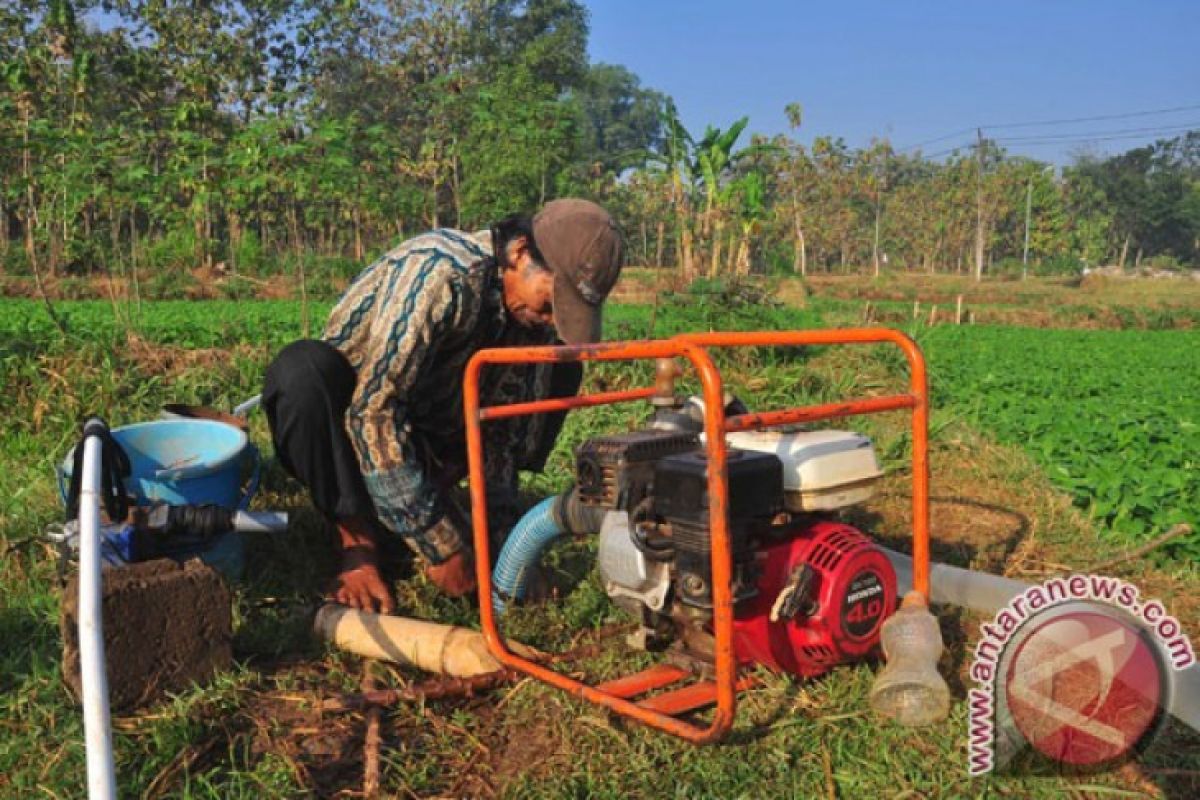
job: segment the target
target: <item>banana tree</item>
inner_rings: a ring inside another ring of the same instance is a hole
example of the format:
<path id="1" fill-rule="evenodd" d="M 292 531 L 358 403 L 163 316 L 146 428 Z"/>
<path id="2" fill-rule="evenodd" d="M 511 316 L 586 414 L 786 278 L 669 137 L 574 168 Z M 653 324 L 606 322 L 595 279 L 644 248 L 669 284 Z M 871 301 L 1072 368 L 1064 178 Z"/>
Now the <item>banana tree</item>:
<path id="1" fill-rule="evenodd" d="M 694 274 L 693 247 L 693 235 L 691 227 L 691 202 L 696 180 L 694 162 L 691 155 L 696 143 L 682 124 L 674 103 L 668 99 L 662 111 L 662 122 L 664 133 L 662 157 L 652 160 L 651 167 L 658 165 L 669 174 L 671 191 L 670 201 L 675 211 L 676 233 L 676 252 L 680 262 L 680 270 L 685 280 L 690 280 Z"/>
<path id="2" fill-rule="evenodd" d="M 767 213 L 765 180 L 760 172 L 751 171 L 734 181 L 734 193 L 737 198 L 737 220 L 739 225 L 740 241 L 731 261 L 731 271 L 738 275 L 744 276 L 749 274 L 751 265 L 751 238 L 761 227 Z"/>
<path id="3" fill-rule="evenodd" d="M 708 126 L 703 137 L 695 146 L 695 160 L 698 172 L 702 177 L 705 195 L 705 209 L 701 219 L 701 233 L 710 243 L 710 260 L 709 275 L 714 278 L 720 269 L 722 237 L 724 230 L 724 210 L 733 194 L 732 187 L 727 180 L 727 174 L 741 157 L 746 154 L 746 150 L 734 152 L 733 148 L 748 123 L 748 117 L 742 117 L 726 130 Z"/>

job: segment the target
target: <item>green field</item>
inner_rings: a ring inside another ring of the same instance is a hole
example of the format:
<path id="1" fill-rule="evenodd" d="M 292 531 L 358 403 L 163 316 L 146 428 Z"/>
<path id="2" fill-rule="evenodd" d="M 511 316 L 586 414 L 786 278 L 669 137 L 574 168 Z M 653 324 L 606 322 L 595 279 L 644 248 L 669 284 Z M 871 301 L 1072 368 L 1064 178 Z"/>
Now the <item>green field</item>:
<path id="1" fill-rule="evenodd" d="M 1165 531 L 1178 522 L 1200 522 L 1200 331 L 1076 331 L 999 328 L 946 327 L 934 329 L 921 339 L 934 366 L 931 390 L 936 403 L 962 410 L 969 419 L 1005 442 L 1024 447 L 1102 528 L 1130 541 Z M 1193 537 L 1177 554 L 1192 561 L 1200 559 L 1200 538 Z"/>
<path id="2" fill-rule="evenodd" d="M 872 718 L 865 701 L 875 668 L 863 664 L 808 683 L 770 676 L 745 698 L 730 742 L 700 749 L 619 721 L 548 688 L 527 682 L 470 700 L 395 706 L 384 717 L 383 787 L 396 796 L 615 797 L 941 797 L 1188 796 L 1189 779 L 1164 770 L 1200 770 L 1200 740 L 1175 730 L 1149 749 L 1141 783 L 1120 772 L 1066 777 L 1038 767 L 981 781 L 966 777 L 963 684 L 952 679 L 956 701 L 949 722 L 920 735 Z M 146 302 L 131 338 L 105 302 L 61 303 L 70 333 L 61 337 L 36 302 L 0 300 L 0 377 L 5 468 L 0 474 L 0 641 L 0 797 L 82 797 L 83 759 L 81 719 L 60 681 L 55 557 L 37 533 L 60 516 L 51 468 L 71 444 L 79 418 L 101 411 L 116 425 L 153 417 L 163 402 L 182 401 L 228 406 L 255 393 L 270 352 L 302 332 L 300 303 Z M 1004 454 L 993 475 L 1036 490 L 1013 500 L 1034 521 L 1030 536 L 1068 544 L 1049 554 L 1061 563 L 1090 563 L 1177 520 L 1197 521 L 1198 334 L 1191 331 L 1068 331 L 978 327 L 936 328 L 920 335 L 930 361 L 934 410 L 934 482 L 953 480 L 938 469 L 975 442 L 989 442 L 981 458 Z M 323 650 L 308 637 L 309 616 L 333 570 L 332 551 L 318 519 L 281 471 L 269 470 L 261 504 L 293 510 L 289 535 L 250 540 L 248 583 L 237 591 L 236 670 L 216 683 L 115 725 L 122 796 L 243 797 L 351 796 L 361 785 L 362 716 L 318 714 L 316 700 L 356 689 L 363 667 L 359 659 Z M 891 354 L 825 352 L 726 354 L 721 360 L 729 383 L 758 407 L 893 390 L 903 382 L 902 364 Z M 845 323 L 834 306 L 799 311 L 764 302 L 727 307 L 685 294 L 654 308 L 621 306 L 608 315 L 609 338 L 713 328 L 804 327 Z M 587 542 L 555 550 L 558 574 L 583 581 L 557 603 L 514 613 L 512 633 L 542 648 L 564 649 L 582 632 L 622 620 L 586 569 Z M 587 436 L 629 426 L 644 410 L 628 407 L 581 412 L 571 416 L 548 475 L 529 484 L 539 493 L 562 487 L 570 447 Z M 396 586 L 402 613 L 467 623 L 476 619 L 471 602 L 443 599 L 419 576 Z M 1196 596 L 1193 545 L 1172 549 L 1158 585 Z M 593 681 L 627 671 L 635 662 L 617 639 L 577 667 Z M 866 423 L 902 488 L 908 440 L 896 427 Z M 961 670 L 967 621 L 948 609 L 942 616 L 951 651 L 941 667 L 951 678 Z M 646 380 L 645 368 L 608 364 L 589 371 L 589 385 L 617 388 Z M 1091 518 L 1060 512 L 1060 486 Z M 384 685 L 419 679 L 411 672 L 376 670 Z M 328 304 L 310 307 L 311 320 L 322 321 Z M 252 435 L 265 445 L 265 427 L 258 417 Z"/>

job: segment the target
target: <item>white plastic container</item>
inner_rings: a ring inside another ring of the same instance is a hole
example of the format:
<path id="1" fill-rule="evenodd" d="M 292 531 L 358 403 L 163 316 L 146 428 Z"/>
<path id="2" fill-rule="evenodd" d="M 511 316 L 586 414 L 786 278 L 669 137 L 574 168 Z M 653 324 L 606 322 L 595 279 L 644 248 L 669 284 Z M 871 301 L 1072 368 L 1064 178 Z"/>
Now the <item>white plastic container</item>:
<path id="1" fill-rule="evenodd" d="M 775 454 L 783 463 L 783 479 L 786 507 L 793 512 L 831 511 L 866 501 L 873 493 L 875 484 L 883 475 L 870 438 L 854 432 L 838 430 L 818 430 L 788 433 L 776 431 L 748 431 L 729 434 L 727 440 L 731 447 Z"/>
<path id="2" fill-rule="evenodd" d="M 930 725 L 944 720 L 948 715 L 950 702 L 948 685 L 936 668 L 944 647 L 937 619 L 932 615 L 921 592 L 912 591 L 906 595 L 899 610 L 884 622 L 881 633 L 882 646 L 887 662 L 885 667 L 877 676 L 870 693 L 870 704 L 877 713 L 894 719 L 902 725 L 913 727 Z"/>

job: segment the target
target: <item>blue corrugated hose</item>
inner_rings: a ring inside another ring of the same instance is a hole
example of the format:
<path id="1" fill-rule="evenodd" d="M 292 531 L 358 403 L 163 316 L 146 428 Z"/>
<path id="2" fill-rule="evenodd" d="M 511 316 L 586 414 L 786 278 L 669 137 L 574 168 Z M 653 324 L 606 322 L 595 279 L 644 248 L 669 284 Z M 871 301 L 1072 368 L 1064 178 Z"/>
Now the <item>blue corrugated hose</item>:
<path id="1" fill-rule="evenodd" d="M 514 527 L 502 549 L 493 571 L 493 608 L 496 615 L 504 615 L 508 602 L 521 600 L 524 596 L 527 570 L 538 562 L 546 547 L 566 532 L 555 517 L 554 507 L 559 498 L 551 497 L 542 501 L 527 512 Z"/>

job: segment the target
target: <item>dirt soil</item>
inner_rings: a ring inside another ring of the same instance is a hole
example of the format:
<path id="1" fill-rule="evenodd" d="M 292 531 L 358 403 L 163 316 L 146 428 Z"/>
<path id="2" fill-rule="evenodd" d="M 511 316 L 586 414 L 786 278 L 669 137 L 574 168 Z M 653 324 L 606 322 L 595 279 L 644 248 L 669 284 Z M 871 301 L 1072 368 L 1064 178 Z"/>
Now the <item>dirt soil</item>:
<path id="1" fill-rule="evenodd" d="M 181 690 L 194 683 L 201 683 L 232 665 L 232 603 L 229 589 L 216 571 L 195 559 L 182 566 L 171 560 L 158 560 L 105 570 L 103 578 L 103 628 L 111 706 L 114 711 L 125 711 L 151 703 L 167 693 Z M 77 698 L 82 696 L 78 642 L 78 577 L 74 575 L 66 587 L 62 604 L 61 628 L 64 643 L 63 672 L 66 683 Z"/>

